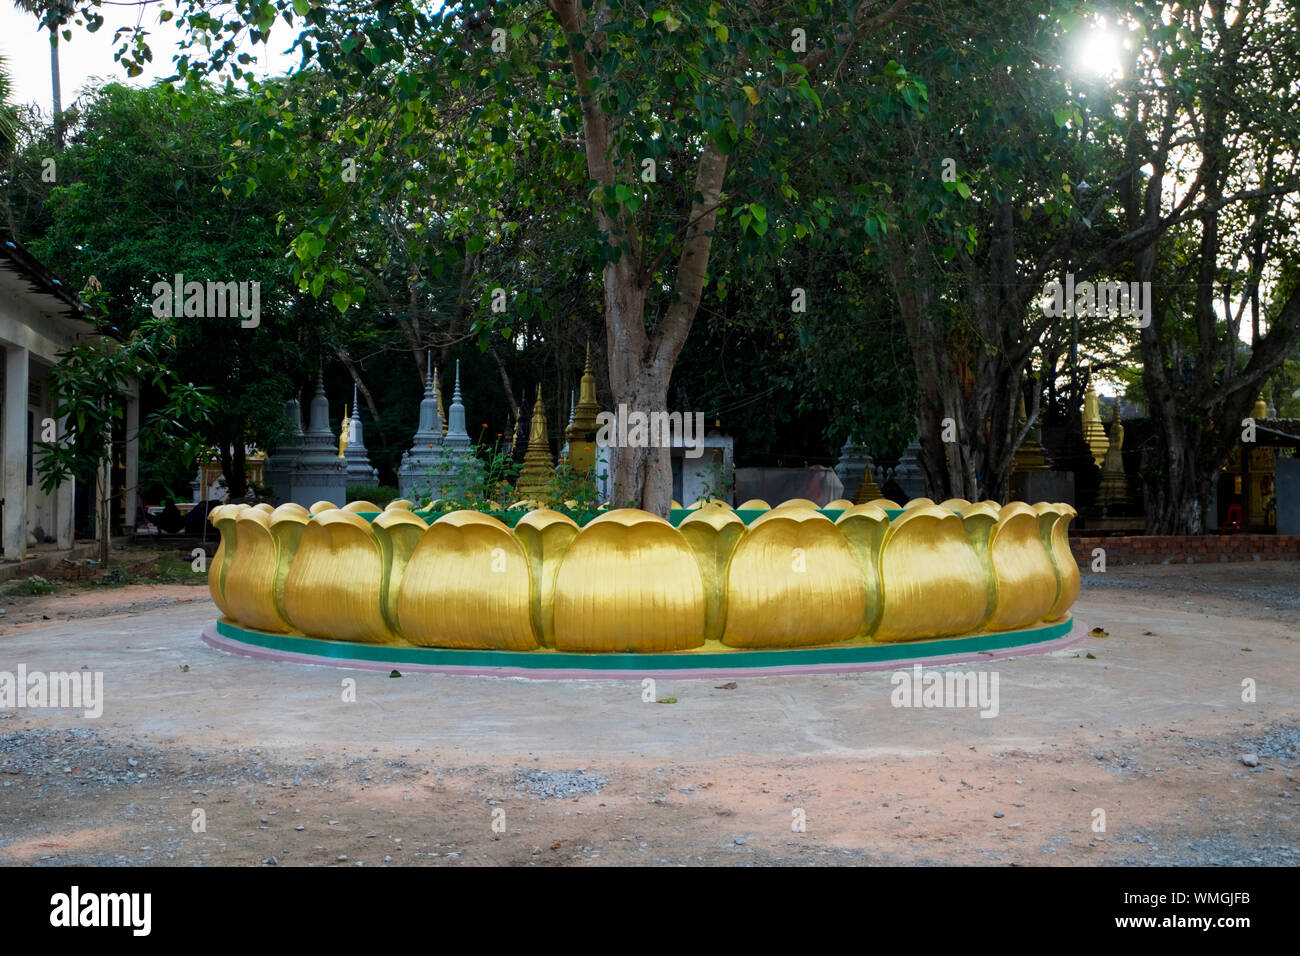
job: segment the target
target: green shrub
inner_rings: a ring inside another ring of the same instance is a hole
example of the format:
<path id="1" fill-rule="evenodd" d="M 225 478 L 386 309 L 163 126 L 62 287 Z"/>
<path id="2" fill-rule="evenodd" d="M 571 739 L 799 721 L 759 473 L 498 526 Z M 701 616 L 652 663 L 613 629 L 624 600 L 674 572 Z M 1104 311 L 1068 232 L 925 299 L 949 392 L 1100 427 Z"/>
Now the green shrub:
<path id="1" fill-rule="evenodd" d="M 37 596 L 51 594 L 56 590 L 56 586 L 40 575 L 34 575 L 13 585 L 9 590 L 10 594 L 29 596 Z"/>
<path id="2" fill-rule="evenodd" d="M 366 500 L 378 505 L 381 509 L 400 497 L 398 489 L 392 486 L 348 485 L 345 491 L 346 503 L 361 500 Z"/>

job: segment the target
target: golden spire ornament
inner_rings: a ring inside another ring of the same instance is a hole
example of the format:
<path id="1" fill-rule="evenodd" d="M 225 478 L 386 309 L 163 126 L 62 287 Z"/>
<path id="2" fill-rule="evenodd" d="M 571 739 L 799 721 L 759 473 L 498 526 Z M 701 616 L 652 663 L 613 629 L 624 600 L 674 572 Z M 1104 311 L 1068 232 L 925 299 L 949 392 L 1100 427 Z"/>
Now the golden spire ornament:
<path id="1" fill-rule="evenodd" d="M 550 452 L 546 416 L 539 383 L 531 423 L 529 440 L 521 472 L 516 483 L 516 496 L 523 499 L 536 498 L 543 495 L 554 474 L 554 464 Z"/>
<path id="2" fill-rule="evenodd" d="M 1109 443 L 1100 415 L 1098 399 L 1095 391 L 1090 385 L 1085 398 L 1085 404 L 1082 418 L 1083 426 L 1083 436 L 1089 447 L 1095 463 L 1099 468 L 1103 465 Z"/>
<path id="3" fill-rule="evenodd" d="M 1036 439 L 1034 430 L 1030 430 L 1025 439 L 1016 449 L 1013 456 L 1012 467 L 1013 472 L 1042 471 L 1050 470 L 1050 466 L 1044 455 L 1044 451 L 1041 445 Z M 1018 426 L 1023 428 L 1027 421 L 1027 412 L 1023 394 L 1019 398 L 1018 417 Z"/>
<path id="4" fill-rule="evenodd" d="M 599 428 L 597 417 L 601 411 L 596 395 L 596 380 L 591 367 L 591 348 L 587 342 L 584 370 L 581 380 L 577 405 L 574 409 L 572 419 L 565 431 L 569 451 L 568 462 L 576 471 L 584 473 L 595 467 L 595 438 Z"/>

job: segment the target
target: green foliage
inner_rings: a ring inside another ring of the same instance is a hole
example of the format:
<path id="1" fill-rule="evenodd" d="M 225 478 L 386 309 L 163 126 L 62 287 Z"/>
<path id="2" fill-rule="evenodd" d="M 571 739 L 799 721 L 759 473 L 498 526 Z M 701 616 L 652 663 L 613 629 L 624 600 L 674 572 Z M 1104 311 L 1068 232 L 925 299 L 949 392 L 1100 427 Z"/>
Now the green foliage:
<path id="1" fill-rule="evenodd" d="M 381 485 L 347 485 L 345 492 L 346 502 L 365 500 L 377 505 L 382 509 L 400 496 L 397 488 L 393 486 Z"/>
<path id="2" fill-rule="evenodd" d="M 123 397 L 139 383 L 147 383 L 159 398 L 155 406 L 141 418 L 137 434 L 123 437 L 139 441 L 141 477 L 146 482 L 155 474 L 170 474 L 183 463 L 188 467 L 204 444 L 198 434 L 216 403 L 209 390 L 181 381 L 172 369 L 174 351 L 163 327 L 148 321 L 121 342 L 105 337 L 91 338 L 60 353 L 58 362 L 47 373 L 52 392 L 60 398 L 54 416 L 63 422 L 62 432 L 55 440 L 34 442 L 41 453 L 37 466 L 43 493 L 50 494 L 62 482 L 97 475 L 100 465 L 121 455 L 121 443 L 113 440 L 114 423 L 123 417 Z M 100 488 L 101 497 L 108 493 Z"/>
<path id="3" fill-rule="evenodd" d="M 560 463 L 556 468 L 541 496 L 545 506 L 573 516 L 593 512 L 600 502 L 597 494 L 594 467 L 582 473 L 566 463 Z"/>
<path id="4" fill-rule="evenodd" d="M 6 590 L 9 595 L 29 596 L 39 596 L 51 594 L 58 590 L 56 586 L 40 575 L 32 575 L 12 585 Z"/>
<path id="5" fill-rule="evenodd" d="M 49 146 L 37 139 L 26 145 L 17 158 L 16 200 L 19 234 L 30 236 L 30 250 L 69 284 L 93 281 L 102 289 L 102 308 L 122 336 L 147 327 L 150 339 L 168 346 L 167 368 L 181 381 L 196 383 L 220 396 L 205 418 L 189 422 L 211 448 L 258 446 L 271 451 L 286 435 L 282 404 L 314 367 L 321 347 L 333 333 L 327 313 L 296 293 L 275 222 L 279 209 L 302 201 L 302 184 L 267 190 L 255 197 L 222 194 L 218 184 L 222 156 L 237 127 L 255 111 L 247 98 L 196 89 L 180 111 L 166 84 L 139 90 L 110 83 L 84 99 L 67 147 L 58 157 L 58 181 L 46 184 L 40 174 Z M 256 328 L 242 328 L 240 317 L 155 316 L 156 282 L 174 282 L 178 273 L 185 281 L 258 282 L 260 322 Z M 242 491 L 243 475 L 225 475 L 234 493 Z M 178 471 L 183 481 L 192 473 L 192 461 Z M 148 388 L 141 397 L 147 406 L 157 398 Z"/>

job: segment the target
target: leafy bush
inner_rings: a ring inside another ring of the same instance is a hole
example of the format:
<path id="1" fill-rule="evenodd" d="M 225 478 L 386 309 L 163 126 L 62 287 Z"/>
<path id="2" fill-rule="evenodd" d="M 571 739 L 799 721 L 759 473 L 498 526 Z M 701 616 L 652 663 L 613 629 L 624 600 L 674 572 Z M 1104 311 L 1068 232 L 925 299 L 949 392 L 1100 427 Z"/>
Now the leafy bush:
<path id="1" fill-rule="evenodd" d="M 51 594 L 56 590 L 56 586 L 40 575 L 34 575 L 13 585 L 9 590 L 10 594 L 29 596 L 37 596 Z"/>
<path id="2" fill-rule="evenodd" d="M 382 509 L 394 500 L 400 497 L 398 489 L 392 486 L 348 485 L 345 491 L 346 502 L 364 500 L 369 501 L 377 505 Z"/>

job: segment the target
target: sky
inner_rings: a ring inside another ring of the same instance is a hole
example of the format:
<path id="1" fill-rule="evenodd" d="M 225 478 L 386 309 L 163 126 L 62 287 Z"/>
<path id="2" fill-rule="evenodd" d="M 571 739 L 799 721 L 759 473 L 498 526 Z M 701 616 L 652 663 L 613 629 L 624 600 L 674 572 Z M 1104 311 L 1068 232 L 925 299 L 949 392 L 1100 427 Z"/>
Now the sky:
<path id="1" fill-rule="evenodd" d="M 70 42 L 60 36 L 59 49 L 63 104 L 66 109 L 92 77 L 145 86 L 173 73 L 172 57 L 176 54 L 182 34 L 174 21 L 159 25 L 157 18 L 163 4 L 122 7 L 106 4 L 100 9 L 107 22 L 99 31 L 91 34 L 83 27 L 69 26 L 73 33 Z M 0 0 L 0 54 L 5 57 L 13 85 L 12 102 L 16 104 L 36 104 L 48 116 L 51 110 L 51 84 L 48 33 L 39 29 L 37 18 L 16 8 L 10 0 Z M 141 21 L 149 30 L 154 59 L 142 76 L 128 80 L 124 68 L 114 60 L 113 34 L 120 27 L 134 26 Z M 297 61 L 297 57 L 279 53 L 293 41 L 289 29 L 282 22 L 273 33 L 271 52 L 262 44 L 252 51 L 258 56 L 258 72 L 264 74 L 287 72 Z"/>

